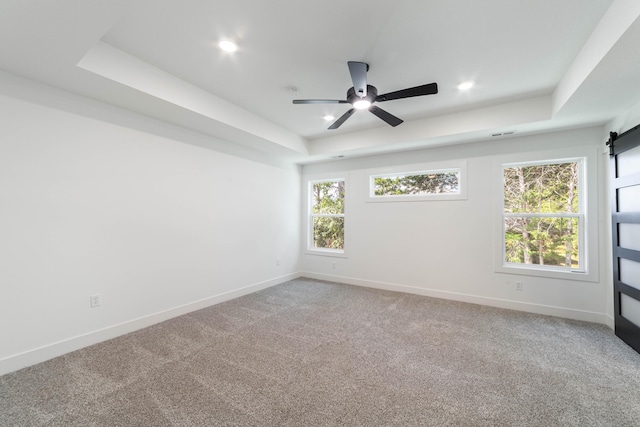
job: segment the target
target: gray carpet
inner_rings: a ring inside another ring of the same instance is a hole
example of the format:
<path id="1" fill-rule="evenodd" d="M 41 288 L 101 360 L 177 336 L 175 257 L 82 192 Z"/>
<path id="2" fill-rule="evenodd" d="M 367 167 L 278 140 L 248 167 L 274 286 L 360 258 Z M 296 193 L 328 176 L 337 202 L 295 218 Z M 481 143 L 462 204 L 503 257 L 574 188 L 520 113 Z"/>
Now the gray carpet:
<path id="1" fill-rule="evenodd" d="M 299 279 L 203 310 L 0 377 L 0 425 L 9 426 L 405 426 L 640 426 L 640 357 L 604 326 L 443 300 L 304 279 Z"/>

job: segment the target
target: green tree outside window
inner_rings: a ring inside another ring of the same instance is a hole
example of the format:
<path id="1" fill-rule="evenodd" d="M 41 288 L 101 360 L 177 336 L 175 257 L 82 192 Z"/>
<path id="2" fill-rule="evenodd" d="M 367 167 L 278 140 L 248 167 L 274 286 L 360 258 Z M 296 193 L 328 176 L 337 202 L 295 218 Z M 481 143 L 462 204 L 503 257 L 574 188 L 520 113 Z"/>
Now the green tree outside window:
<path id="1" fill-rule="evenodd" d="M 504 182 L 504 239 L 505 261 L 509 263 L 532 264 L 573 268 L 580 268 L 579 240 L 582 217 L 579 200 L 579 162 L 566 162 L 562 163 L 507 167 L 503 168 Z"/>
<path id="2" fill-rule="evenodd" d="M 310 186 L 311 196 L 311 221 L 313 241 L 313 247 L 316 248 L 337 250 L 344 251 L 344 238 L 345 220 L 344 216 L 345 194 L 345 180 L 331 180 L 333 181 L 312 182 Z"/>
<path id="3" fill-rule="evenodd" d="M 375 196 L 414 195 L 457 193 L 460 191 L 459 182 L 459 172 L 447 171 L 442 172 L 437 171 L 401 176 L 389 176 L 375 177 L 373 183 Z"/>

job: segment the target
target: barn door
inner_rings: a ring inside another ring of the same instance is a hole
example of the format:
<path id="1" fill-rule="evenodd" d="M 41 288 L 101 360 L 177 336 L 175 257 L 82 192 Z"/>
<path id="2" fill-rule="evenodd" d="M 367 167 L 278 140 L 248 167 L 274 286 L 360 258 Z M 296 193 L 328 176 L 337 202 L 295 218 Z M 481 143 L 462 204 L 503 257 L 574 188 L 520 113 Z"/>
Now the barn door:
<path id="1" fill-rule="evenodd" d="M 612 231 L 615 326 L 615 334 L 640 353 L 640 129 L 637 127 L 620 135 L 612 132 L 609 143 L 610 149 Z"/>

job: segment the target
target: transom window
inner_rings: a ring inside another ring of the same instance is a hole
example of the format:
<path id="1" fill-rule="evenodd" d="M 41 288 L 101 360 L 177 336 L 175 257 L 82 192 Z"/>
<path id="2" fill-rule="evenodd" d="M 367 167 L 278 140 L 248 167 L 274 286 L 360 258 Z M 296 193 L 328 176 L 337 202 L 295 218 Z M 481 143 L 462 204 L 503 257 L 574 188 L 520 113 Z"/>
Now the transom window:
<path id="1" fill-rule="evenodd" d="M 506 266 L 525 266 L 529 268 L 585 271 L 584 239 L 585 205 L 583 198 L 584 159 L 571 159 L 531 163 L 503 165 L 503 261 Z"/>
<path id="2" fill-rule="evenodd" d="M 372 196 L 378 196 L 385 197 L 403 195 L 451 194 L 449 193 L 460 194 L 460 171 L 453 169 L 451 170 L 443 170 L 380 175 L 371 177 L 371 186 Z"/>
<path id="3" fill-rule="evenodd" d="M 461 200 L 466 199 L 466 161 L 456 161 L 454 165 L 449 164 L 441 165 L 445 162 L 409 166 L 405 169 L 380 171 L 371 171 L 369 175 L 369 188 L 368 201 L 375 202 L 417 201 L 440 200 Z"/>

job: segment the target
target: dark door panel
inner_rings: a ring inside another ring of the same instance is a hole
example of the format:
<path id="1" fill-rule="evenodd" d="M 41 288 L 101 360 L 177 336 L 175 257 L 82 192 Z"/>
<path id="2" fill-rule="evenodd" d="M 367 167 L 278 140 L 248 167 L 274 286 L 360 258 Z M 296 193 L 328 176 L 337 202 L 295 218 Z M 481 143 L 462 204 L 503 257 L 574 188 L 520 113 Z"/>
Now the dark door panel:
<path id="1" fill-rule="evenodd" d="M 611 184 L 612 240 L 614 296 L 614 317 L 616 334 L 635 350 L 640 352 L 640 129 L 637 127 L 621 135 L 612 133 L 609 141 L 611 158 L 610 162 Z"/>

